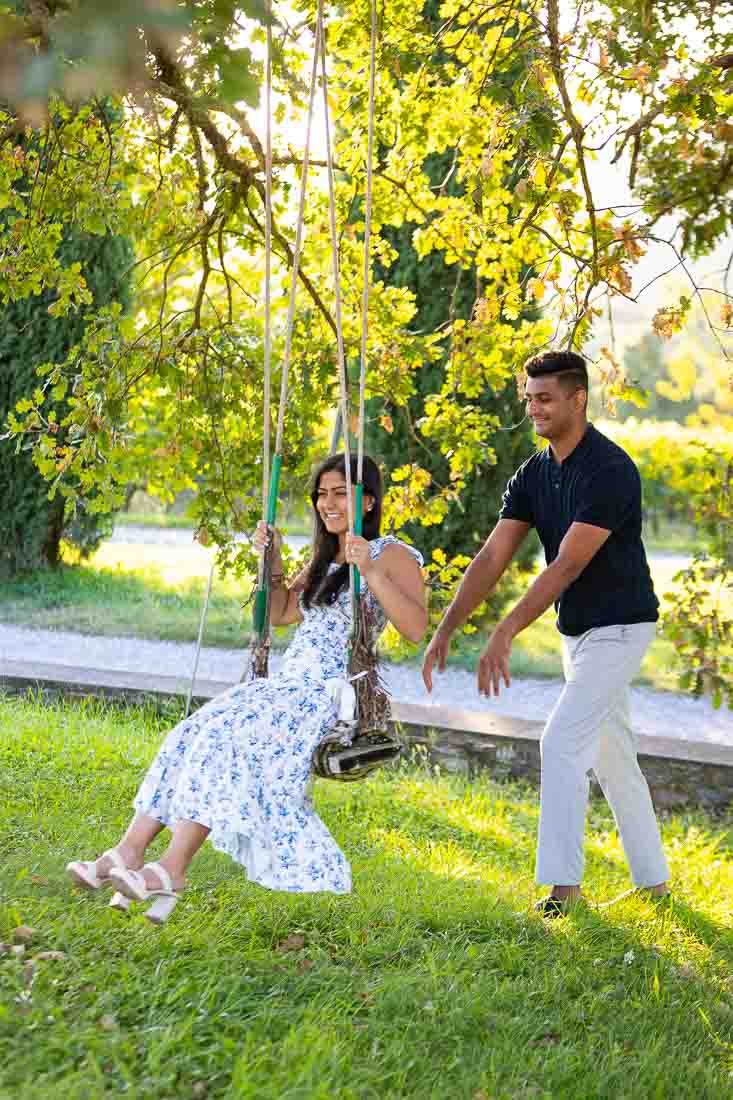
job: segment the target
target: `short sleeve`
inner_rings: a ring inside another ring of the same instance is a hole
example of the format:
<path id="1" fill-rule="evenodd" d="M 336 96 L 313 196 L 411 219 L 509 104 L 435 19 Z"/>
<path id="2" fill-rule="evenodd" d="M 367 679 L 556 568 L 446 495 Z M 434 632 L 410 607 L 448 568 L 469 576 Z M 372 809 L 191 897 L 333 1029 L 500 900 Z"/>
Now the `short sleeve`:
<path id="1" fill-rule="evenodd" d="M 606 467 L 589 477 L 579 496 L 574 522 L 589 524 L 610 531 L 617 531 L 637 513 L 641 511 L 641 480 L 634 464 L 618 462 Z"/>
<path id="2" fill-rule="evenodd" d="M 527 490 L 524 465 L 516 471 L 508 482 L 502 498 L 502 503 L 498 518 L 521 521 L 534 526 L 535 522 L 529 494 Z"/>
<path id="3" fill-rule="evenodd" d="M 422 567 L 424 563 L 423 557 L 417 549 L 392 535 L 388 535 L 372 540 L 369 544 L 370 556 L 377 559 L 386 546 L 393 545 L 400 546 L 406 549 L 417 561 L 419 566 Z"/>

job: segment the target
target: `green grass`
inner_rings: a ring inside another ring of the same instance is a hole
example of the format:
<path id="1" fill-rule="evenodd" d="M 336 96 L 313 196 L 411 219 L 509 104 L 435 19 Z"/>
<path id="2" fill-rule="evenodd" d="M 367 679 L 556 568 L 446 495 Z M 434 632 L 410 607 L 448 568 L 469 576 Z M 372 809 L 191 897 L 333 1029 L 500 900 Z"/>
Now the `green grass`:
<path id="1" fill-rule="evenodd" d="M 190 530 L 193 536 L 194 529 L 191 518 L 185 515 L 151 512 L 121 512 L 115 514 L 115 526 L 123 528 L 129 526 L 145 527 L 159 529 L 179 529 Z M 310 535 L 311 531 L 310 523 L 305 519 L 294 516 L 277 525 L 283 532 L 292 535 Z"/>
<path id="2" fill-rule="evenodd" d="M 130 568 L 89 564 L 62 567 L 59 571 L 26 575 L 4 584 L 0 598 L 0 620 L 6 623 L 111 636 L 128 636 L 179 641 L 195 640 L 207 585 L 208 565 L 203 576 L 192 575 L 183 565 L 177 576 L 171 576 L 171 563 L 184 557 L 176 548 L 160 548 L 168 551 L 167 573 L 154 565 L 138 564 Z M 206 644 L 234 647 L 245 644 L 243 607 L 248 593 L 234 582 L 218 579 L 212 591 L 207 621 Z M 137 563 L 150 547 L 129 547 Z"/>
<path id="3" fill-rule="evenodd" d="M 579 909 L 567 920 L 546 924 L 530 910 L 536 892 L 530 876 L 538 811 L 535 792 L 481 778 L 472 783 L 415 766 L 352 785 L 316 783 L 315 805 L 352 862 L 355 892 L 346 898 L 272 893 L 247 883 L 237 866 L 206 847 L 192 869 L 190 891 L 162 930 L 107 910 L 105 896 L 74 893 L 62 871 L 69 858 L 91 856 L 116 840 L 128 817 L 131 798 L 160 737 L 160 719 L 138 711 L 115 711 L 92 702 L 41 707 L 31 700 L 0 700 L 0 939 L 8 941 L 20 923 L 37 929 L 24 960 L 0 956 L 0 1097 L 4 1100 L 94 1100 L 121 1095 L 141 1100 L 189 1100 L 199 1097 L 257 1100 L 547 1100 L 721 1099 L 733 1095 L 733 937 L 731 922 L 733 818 L 712 821 L 701 814 L 669 817 L 662 827 L 676 885 L 676 904 L 661 909 L 636 898 L 605 910 Z M 609 900 L 628 885 L 619 843 L 605 805 L 593 803 L 589 817 L 587 891 L 596 900 Z M 46 950 L 62 951 L 65 959 L 27 964 L 28 957 Z M 302 936 L 302 948 L 278 949 L 290 935 Z"/>
<path id="4" fill-rule="evenodd" d="M 115 514 L 114 521 L 116 527 L 134 526 L 161 529 L 187 529 L 193 533 L 193 527 L 191 519 L 185 515 L 171 514 L 160 512 L 121 512 Z"/>
<path id="5" fill-rule="evenodd" d="M 668 553 L 690 555 L 694 554 L 700 547 L 700 540 L 693 525 L 676 520 L 663 519 L 659 523 L 657 531 L 651 521 L 645 524 L 643 535 L 645 546 L 648 553 L 655 554 Z"/>

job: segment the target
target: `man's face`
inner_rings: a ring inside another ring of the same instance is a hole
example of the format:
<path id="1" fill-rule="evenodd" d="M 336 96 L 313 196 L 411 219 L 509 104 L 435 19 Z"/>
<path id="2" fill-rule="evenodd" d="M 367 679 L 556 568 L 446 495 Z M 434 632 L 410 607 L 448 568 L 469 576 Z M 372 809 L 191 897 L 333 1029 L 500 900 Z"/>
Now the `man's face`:
<path id="1" fill-rule="evenodd" d="M 567 388 L 556 375 L 548 375 L 537 378 L 528 378 L 526 382 L 525 395 L 528 416 L 533 422 L 537 435 L 551 441 L 561 437 L 578 426 L 585 416 L 585 395 L 582 388 L 568 392 Z"/>

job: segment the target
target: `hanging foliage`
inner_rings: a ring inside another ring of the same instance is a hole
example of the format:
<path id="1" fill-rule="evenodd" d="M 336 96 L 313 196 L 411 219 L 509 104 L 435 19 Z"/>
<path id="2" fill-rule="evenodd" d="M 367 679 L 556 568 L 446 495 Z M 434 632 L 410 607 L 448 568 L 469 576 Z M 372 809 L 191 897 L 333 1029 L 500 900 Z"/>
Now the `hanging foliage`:
<path id="1" fill-rule="evenodd" d="M 482 289 L 470 314 L 450 313 L 437 329 L 419 327 L 412 290 L 377 282 L 371 295 L 368 349 L 371 398 L 391 404 L 384 416 L 407 409 L 424 376 L 450 346 L 450 357 L 425 400 L 417 437 L 446 462 L 447 476 L 439 485 L 417 456 L 393 472 L 392 515 L 399 523 L 438 524 L 458 499 L 500 425 L 480 395 L 507 387 L 530 354 L 552 345 L 584 347 L 607 300 L 635 300 L 643 288 L 634 272 L 650 242 L 661 242 L 687 284 L 681 295 L 661 305 L 653 328 L 663 336 L 680 328 L 701 296 L 686 260 L 707 253 L 727 236 L 733 215 L 731 137 L 733 35 L 716 3 L 692 5 L 683 0 L 611 0 L 591 7 L 557 2 L 440 3 L 437 25 L 424 17 L 423 3 L 389 0 L 381 6 L 373 220 L 375 260 L 387 271 L 398 257 L 387 233 L 409 224 L 415 255 L 476 276 Z M 141 3 L 124 6 L 127 29 L 102 63 L 111 6 L 73 2 L 3 5 L 0 29 L 7 57 L 0 92 L 13 107 L 0 115 L 0 293 L 6 302 L 48 292 L 54 315 L 90 313 L 84 336 L 63 362 L 43 365 L 35 395 L 9 421 L 11 439 L 33 446 L 36 465 L 71 507 L 86 495 L 114 508 L 129 481 L 142 479 L 163 496 L 197 484 L 197 519 L 220 545 L 224 562 L 234 560 L 233 528 L 252 528 L 258 510 L 262 323 L 261 318 L 264 155 L 256 104 L 261 80 L 262 9 L 255 3 Z M 331 97 L 339 129 L 335 153 L 347 354 L 357 358 L 362 281 L 359 201 L 364 189 L 369 8 L 358 2 L 330 13 Z M 293 354 L 292 397 L 283 443 L 296 481 L 308 468 L 317 431 L 335 402 L 336 367 L 323 184 L 308 208 Z M 275 363 L 293 253 L 292 198 L 300 156 L 294 120 L 302 114 L 314 5 L 302 2 L 294 15 L 276 10 L 274 65 L 278 118 L 274 155 Z M 91 312 L 80 273 L 65 264 L 58 246 L 70 224 L 82 232 L 126 234 L 136 242 L 136 312 L 126 320 L 115 306 Z M 632 193 L 617 206 L 595 194 L 591 161 L 600 155 L 624 167 Z M 114 87 L 124 100 L 119 122 L 100 126 L 93 109 L 69 108 L 70 100 Z M 709 326 L 725 360 L 733 303 L 722 287 L 715 306 L 706 301 Z M 606 360 L 604 374 L 609 402 L 634 394 L 623 369 Z M 450 152 L 450 180 L 438 187 L 425 166 Z M 23 151 L 28 121 L 36 123 L 44 158 Z M 51 405 L 61 393 L 68 402 L 60 447 Z M 542 318 L 526 316 L 527 303 L 534 303 Z"/>

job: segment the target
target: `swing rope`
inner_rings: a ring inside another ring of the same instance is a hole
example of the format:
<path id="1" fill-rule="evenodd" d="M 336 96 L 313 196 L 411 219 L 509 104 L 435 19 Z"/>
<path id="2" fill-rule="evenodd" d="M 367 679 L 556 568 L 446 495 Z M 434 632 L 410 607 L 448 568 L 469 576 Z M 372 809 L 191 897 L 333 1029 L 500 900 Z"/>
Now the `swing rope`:
<path id="1" fill-rule="evenodd" d="M 272 40 L 271 1 L 266 0 L 267 30 L 266 96 L 267 112 L 265 210 L 265 333 L 264 348 L 263 517 L 270 526 L 275 523 L 294 322 L 297 286 L 303 234 L 311 133 L 319 57 L 322 71 L 329 194 L 329 204 L 340 395 L 339 413 L 343 425 L 348 532 L 361 534 L 369 293 L 377 23 L 376 0 L 371 1 L 371 29 L 369 95 L 369 121 L 366 184 L 364 270 L 357 440 L 357 516 L 355 525 L 351 472 L 349 398 L 343 338 L 339 258 L 336 225 L 334 172 L 331 144 L 323 0 L 319 0 L 306 135 L 286 331 L 286 337 L 274 457 L 270 466 L 271 364 L 272 148 L 271 140 Z M 314 773 L 325 778 L 351 781 L 361 779 L 381 764 L 395 760 L 402 747 L 386 730 L 390 712 L 389 698 L 380 681 L 367 607 L 360 598 L 360 575 L 352 564 L 349 571 L 353 618 L 348 661 L 348 676 L 356 691 L 356 723 L 338 724 L 325 736 L 313 754 Z M 255 627 L 250 674 L 267 677 L 271 579 L 271 552 L 262 556 L 255 601 Z M 212 564 L 199 632 L 195 662 L 186 708 L 189 713 L 213 577 Z"/>
<path id="2" fill-rule="evenodd" d="M 337 344 L 337 361 L 340 395 L 340 413 L 342 422 L 348 529 L 350 535 L 354 533 L 354 504 L 352 496 L 351 459 L 349 436 L 350 426 L 348 385 L 343 337 L 339 251 L 336 221 L 335 186 L 330 127 L 330 114 L 328 100 L 328 82 L 326 58 L 325 30 L 323 16 L 323 0 L 318 0 L 318 20 L 323 30 L 320 45 L 321 69 L 324 110 L 324 122 L 329 204 L 332 270 L 334 289 L 334 315 Z M 349 571 L 352 606 L 355 607 L 356 591 L 354 566 Z"/>
<path id="3" fill-rule="evenodd" d="M 272 258 L 272 138 L 271 115 L 272 83 L 272 13 L 271 0 L 266 0 L 265 121 L 265 212 L 264 225 L 265 247 L 264 314 L 263 407 L 262 494 L 262 521 L 268 523 L 271 510 L 270 440 L 271 436 L 271 280 Z M 254 608 L 255 639 L 252 654 L 252 670 L 256 676 L 267 676 L 269 642 L 269 609 L 271 590 L 271 552 L 269 546 L 260 558 Z"/>
<path id="4" fill-rule="evenodd" d="M 373 155 L 376 89 L 376 55 L 377 21 L 376 0 L 371 0 L 370 60 L 368 104 L 368 132 L 366 178 L 362 312 L 360 360 L 359 401 L 357 441 L 357 484 L 355 505 L 357 534 L 361 534 L 363 502 L 363 476 L 365 421 L 365 402 L 367 367 L 368 314 L 371 283 L 371 231 L 373 184 Z M 361 590 L 361 580 L 357 569 L 355 573 L 355 592 L 357 599 Z"/>
<path id="5" fill-rule="evenodd" d="M 319 18 L 316 28 L 316 39 L 311 76 L 305 142 L 301 174 L 299 203 L 292 265 L 274 456 L 270 471 L 271 314 L 271 239 L 272 205 L 271 94 L 271 24 L 268 22 L 268 57 L 266 83 L 267 122 L 265 252 L 265 329 L 264 400 L 265 431 L 263 437 L 263 521 L 273 527 L 276 521 L 281 471 L 285 414 L 288 400 L 289 380 L 299 273 L 303 239 L 311 138 L 317 81 L 318 46 L 322 36 L 322 24 Z M 251 673 L 256 677 L 268 677 L 270 638 L 270 601 L 272 578 L 272 554 L 269 546 L 260 562 L 254 612 L 255 633 L 252 650 Z"/>
<path id="6" fill-rule="evenodd" d="M 355 724 L 345 729 L 338 724 L 332 733 L 324 738 L 314 756 L 315 773 L 325 778 L 360 779 L 374 767 L 398 756 L 401 748 L 386 732 L 390 713 L 389 698 L 380 679 L 375 644 L 375 627 L 369 605 L 361 598 L 361 578 L 357 568 L 351 564 L 349 570 L 352 611 L 352 624 L 347 665 L 347 676 L 355 692 Z M 335 204 L 335 191 L 329 115 L 325 41 L 321 42 L 321 56 L 329 198 L 329 209 L 340 393 L 340 410 L 343 429 L 347 512 L 349 535 L 362 535 L 363 477 L 369 292 L 370 288 L 370 247 L 373 183 L 373 154 L 375 111 L 377 16 L 376 0 L 372 0 L 369 79 L 369 122 L 366 181 L 364 264 L 359 391 L 359 413 L 356 431 L 357 449 L 356 492 L 352 495 L 349 399 L 342 329 L 339 259 Z M 319 0 L 319 15 L 322 15 L 323 0 Z"/>

